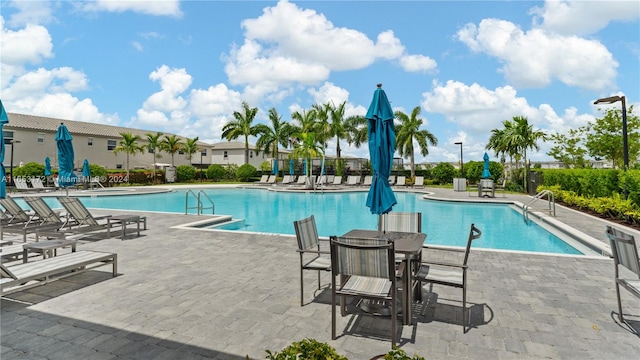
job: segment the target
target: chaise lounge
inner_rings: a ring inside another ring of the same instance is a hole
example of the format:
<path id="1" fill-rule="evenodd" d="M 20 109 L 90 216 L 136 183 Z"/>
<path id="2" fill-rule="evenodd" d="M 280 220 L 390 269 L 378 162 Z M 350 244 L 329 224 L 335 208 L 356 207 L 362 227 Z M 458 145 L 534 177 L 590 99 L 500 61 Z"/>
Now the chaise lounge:
<path id="1" fill-rule="evenodd" d="M 112 264 L 112 269 L 113 277 L 117 276 L 117 254 L 84 250 L 36 261 L 23 263 L 11 266 L 0 265 L 0 295 L 3 296 L 28 289 L 37 286 L 43 285 L 88 270 L 102 266 Z"/>

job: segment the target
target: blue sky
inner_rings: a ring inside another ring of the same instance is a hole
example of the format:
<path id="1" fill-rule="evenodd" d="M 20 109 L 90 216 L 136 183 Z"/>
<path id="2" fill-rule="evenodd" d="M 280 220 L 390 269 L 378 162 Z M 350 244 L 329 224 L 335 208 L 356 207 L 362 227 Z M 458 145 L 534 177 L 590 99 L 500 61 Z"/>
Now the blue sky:
<path id="1" fill-rule="evenodd" d="M 7 111 L 20 113 L 170 132 L 212 143 L 221 141 L 221 128 L 244 101 L 260 109 L 256 122 L 266 122 L 269 108 L 275 107 L 286 121 L 293 111 L 308 109 L 313 103 L 347 102 L 347 115 L 364 115 L 377 83 L 382 83 L 394 109 L 409 113 L 418 105 L 426 128 L 438 138 L 438 145 L 430 147 L 428 157 L 417 156 L 416 162 L 459 161 L 460 147 L 453 143 L 463 141 L 464 161 L 481 160 L 490 131 L 514 116 L 526 116 L 535 127 L 549 133 L 562 133 L 581 126 L 601 115 L 593 100 L 612 95 L 626 95 L 628 106 L 640 104 L 640 1 L 144 1 L 97 1 L 3 1 L 1 10 L 0 95 Z M 369 157 L 366 146 L 356 149 L 341 141 L 343 156 Z M 540 143 L 541 151 L 527 154 L 534 161 L 552 160 L 546 154 L 552 143 Z M 335 155 L 335 141 L 331 141 L 326 154 Z"/>

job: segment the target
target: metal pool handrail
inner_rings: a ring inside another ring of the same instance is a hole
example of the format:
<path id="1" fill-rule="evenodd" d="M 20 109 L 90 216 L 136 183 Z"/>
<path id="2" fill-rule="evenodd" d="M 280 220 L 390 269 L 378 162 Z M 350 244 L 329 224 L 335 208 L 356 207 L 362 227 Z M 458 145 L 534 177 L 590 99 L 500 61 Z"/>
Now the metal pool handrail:
<path id="1" fill-rule="evenodd" d="M 523 218 L 525 222 L 529 223 L 529 209 L 533 203 L 540 199 L 546 195 L 547 196 L 548 210 L 550 214 L 554 217 L 556 217 L 555 201 L 553 192 L 549 190 L 544 190 L 536 194 L 534 198 L 529 201 L 528 203 L 523 206 Z"/>
<path id="2" fill-rule="evenodd" d="M 203 214 L 203 210 L 207 209 L 211 209 L 213 215 L 215 212 L 215 206 L 213 201 L 209 197 L 202 189 L 198 191 L 197 196 L 192 190 L 188 190 L 185 194 L 185 214 L 188 214 L 188 209 L 197 209 L 197 215 Z M 189 195 L 191 195 L 195 198 L 197 202 L 196 206 L 189 207 Z M 203 201 L 203 197 L 209 202 L 210 206 L 204 208 Z"/>

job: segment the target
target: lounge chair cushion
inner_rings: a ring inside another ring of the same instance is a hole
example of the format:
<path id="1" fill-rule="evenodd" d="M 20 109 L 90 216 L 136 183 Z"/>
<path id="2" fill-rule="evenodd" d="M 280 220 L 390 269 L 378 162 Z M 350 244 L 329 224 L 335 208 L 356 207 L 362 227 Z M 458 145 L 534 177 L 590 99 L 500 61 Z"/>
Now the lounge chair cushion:
<path id="1" fill-rule="evenodd" d="M 355 295 L 382 296 L 389 295 L 392 284 L 392 282 L 387 279 L 361 276 L 350 276 L 343 287 L 341 288 L 341 292 L 347 294 L 352 293 Z"/>

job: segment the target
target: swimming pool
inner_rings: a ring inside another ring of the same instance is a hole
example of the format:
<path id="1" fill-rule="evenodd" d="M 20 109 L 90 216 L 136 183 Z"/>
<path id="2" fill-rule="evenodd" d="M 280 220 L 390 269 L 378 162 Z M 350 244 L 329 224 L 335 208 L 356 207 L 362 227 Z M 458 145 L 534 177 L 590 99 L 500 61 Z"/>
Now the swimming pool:
<path id="1" fill-rule="evenodd" d="M 367 192 L 340 193 L 276 192 L 259 189 L 208 189 L 203 190 L 215 203 L 216 214 L 232 215 L 234 219 L 244 220 L 231 225 L 226 229 L 267 233 L 294 234 L 293 221 L 314 214 L 316 219 L 319 235 L 326 236 L 345 233 L 354 228 L 377 229 L 377 216 L 372 214 L 365 205 Z M 475 223 L 483 232 L 483 236 L 474 242 L 474 247 L 482 248 L 568 254 L 583 254 L 578 250 L 534 222 L 525 223 L 521 214 L 514 206 L 502 204 L 466 203 L 426 200 L 420 194 L 399 192 L 395 194 L 399 202 L 392 211 L 423 212 L 423 230 L 427 235 L 426 243 L 442 245 L 465 246 L 470 224 Z M 116 196 L 82 197 L 82 201 L 88 208 L 119 209 L 184 213 L 186 189 L 173 192 L 156 194 Z M 49 205 L 59 208 L 60 204 L 54 198 L 47 198 Z"/>

